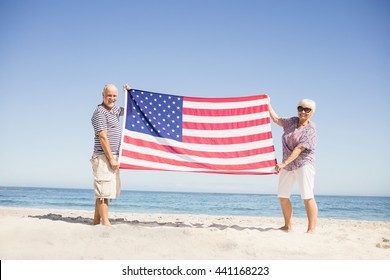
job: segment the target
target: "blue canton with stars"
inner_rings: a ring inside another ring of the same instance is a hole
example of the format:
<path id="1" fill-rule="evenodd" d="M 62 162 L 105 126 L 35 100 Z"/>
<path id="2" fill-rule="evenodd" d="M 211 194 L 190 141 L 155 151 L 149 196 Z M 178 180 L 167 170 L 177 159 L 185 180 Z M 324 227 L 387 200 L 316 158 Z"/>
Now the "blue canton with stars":
<path id="1" fill-rule="evenodd" d="M 183 97 L 179 96 L 155 93 L 133 89 L 128 92 L 126 124 L 125 125 L 126 129 L 159 137 L 167 138 L 179 141 L 182 141 L 182 115 Z"/>

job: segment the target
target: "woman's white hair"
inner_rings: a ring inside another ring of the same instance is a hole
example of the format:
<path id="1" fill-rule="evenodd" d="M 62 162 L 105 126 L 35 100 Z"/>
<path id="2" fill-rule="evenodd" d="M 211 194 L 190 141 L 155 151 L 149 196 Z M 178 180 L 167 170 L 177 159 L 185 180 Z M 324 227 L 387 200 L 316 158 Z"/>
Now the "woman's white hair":
<path id="1" fill-rule="evenodd" d="M 316 105 L 315 101 L 308 99 L 304 99 L 300 100 L 297 106 L 300 106 L 312 109 L 312 113 L 313 115 L 316 110 Z"/>

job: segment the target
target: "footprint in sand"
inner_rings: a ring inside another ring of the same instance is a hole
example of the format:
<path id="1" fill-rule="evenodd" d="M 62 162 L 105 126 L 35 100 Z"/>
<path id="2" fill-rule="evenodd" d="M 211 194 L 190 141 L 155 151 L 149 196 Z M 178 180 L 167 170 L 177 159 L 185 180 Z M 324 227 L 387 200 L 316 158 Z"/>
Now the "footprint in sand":
<path id="1" fill-rule="evenodd" d="M 390 240 L 386 238 L 382 238 L 382 242 L 376 244 L 376 247 L 386 249 L 390 249 Z"/>

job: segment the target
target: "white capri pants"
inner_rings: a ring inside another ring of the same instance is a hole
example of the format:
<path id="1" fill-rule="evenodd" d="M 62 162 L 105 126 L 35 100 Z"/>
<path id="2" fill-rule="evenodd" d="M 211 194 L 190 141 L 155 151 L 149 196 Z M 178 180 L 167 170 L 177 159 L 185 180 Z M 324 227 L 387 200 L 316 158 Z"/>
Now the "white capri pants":
<path id="1" fill-rule="evenodd" d="M 314 165 L 308 164 L 297 169 L 290 171 L 283 169 L 280 171 L 279 176 L 278 197 L 283 198 L 290 198 L 293 188 L 294 184 L 297 183 L 299 187 L 302 200 L 303 199 L 309 199 L 314 198 L 314 191 L 313 193 L 314 185 L 315 170 Z"/>

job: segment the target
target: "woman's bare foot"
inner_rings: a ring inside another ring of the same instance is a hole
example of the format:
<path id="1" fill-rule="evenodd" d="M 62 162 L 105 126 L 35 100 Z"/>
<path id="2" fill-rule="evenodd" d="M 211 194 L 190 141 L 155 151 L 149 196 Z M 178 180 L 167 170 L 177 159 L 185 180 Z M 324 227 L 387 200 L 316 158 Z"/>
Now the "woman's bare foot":
<path id="1" fill-rule="evenodd" d="M 290 232 L 292 230 L 291 227 L 285 225 L 285 226 L 280 227 L 279 230 L 286 231 L 286 232 Z"/>

